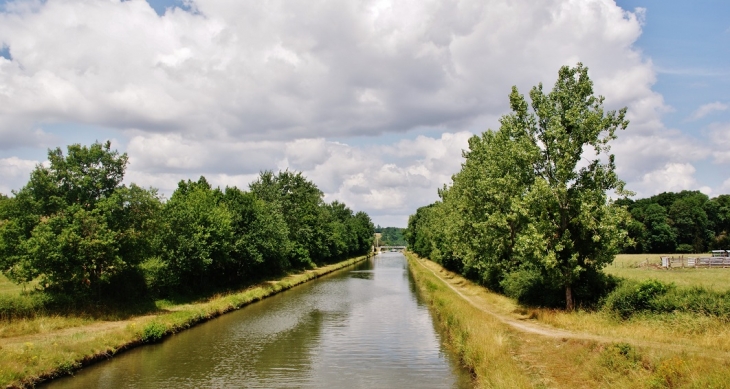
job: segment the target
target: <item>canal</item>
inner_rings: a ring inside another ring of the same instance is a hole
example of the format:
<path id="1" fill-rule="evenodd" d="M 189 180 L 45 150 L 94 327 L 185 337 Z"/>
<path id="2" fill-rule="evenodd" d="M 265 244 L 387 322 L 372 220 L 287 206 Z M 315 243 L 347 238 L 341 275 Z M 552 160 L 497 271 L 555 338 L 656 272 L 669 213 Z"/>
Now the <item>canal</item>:
<path id="1" fill-rule="evenodd" d="M 443 344 L 442 335 L 409 274 L 405 257 L 399 253 L 385 253 L 372 259 L 294 288 L 170 337 L 161 343 L 138 348 L 77 372 L 74 377 L 67 377 L 48 382 L 46 388 L 322 388 L 471 388 L 470 374 L 460 367 L 456 358 Z"/>

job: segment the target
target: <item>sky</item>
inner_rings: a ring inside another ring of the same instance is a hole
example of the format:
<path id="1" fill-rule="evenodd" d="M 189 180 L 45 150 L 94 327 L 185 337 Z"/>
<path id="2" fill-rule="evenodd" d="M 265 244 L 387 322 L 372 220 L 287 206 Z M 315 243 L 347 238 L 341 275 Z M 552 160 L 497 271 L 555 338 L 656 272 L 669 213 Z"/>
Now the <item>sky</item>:
<path id="1" fill-rule="evenodd" d="M 404 227 L 417 208 L 438 200 L 437 189 L 449 184 L 463 160 L 461 154 L 471 136 L 499 126 L 499 117 L 509 112 L 508 95 L 513 84 L 524 94 L 540 82 L 551 89 L 560 66 L 584 63 L 607 109 L 627 108 L 631 125 L 612 143 L 618 174 L 639 199 L 666 191 L 699 190 L 713 197 L 730 191 L 730 2 L 717 0 L 680 1 L 656 0 L 361 0 L 264 1 L 222 0 L 0 0 L 0 193 L 10 194 L 24 185 L 35 166 L 46 161 L 48 149 L 111 140 L 113 148 L 130 155 L 125 182 L 156 188 L 168 198 L 180 180 L 205 176 L 213 185 L 246 187 L 263 170 L 301 171 L 324 192 L 326 201 L 340 200 L 356 211 L 366 211 L 377 225 Z"/>

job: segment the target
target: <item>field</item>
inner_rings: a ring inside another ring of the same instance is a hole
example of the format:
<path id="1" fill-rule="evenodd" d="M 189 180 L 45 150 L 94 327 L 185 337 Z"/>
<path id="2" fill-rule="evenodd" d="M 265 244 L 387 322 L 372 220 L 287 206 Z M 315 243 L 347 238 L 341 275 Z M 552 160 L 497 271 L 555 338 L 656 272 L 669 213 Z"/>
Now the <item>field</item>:
<path id="1" fill-rule="evenodd" d="M 629 279 L 638 280 L 654 279 L 668 283 L 673 283 L 677 286 L 685 288 L 700 287 L 719 292 L 724 292 L 730 290 L 730 268 L 719 268 L 705 269 L 683 268 L 664 269 L 659 267 L 661 256 L 679 257 L 679 254 L 619 254 L 612 264 L 605 269 L 606 273 Z M 709 256 L 709 254 L 700 254 L 696 255 L 684 255 L 689 256 Z"/>

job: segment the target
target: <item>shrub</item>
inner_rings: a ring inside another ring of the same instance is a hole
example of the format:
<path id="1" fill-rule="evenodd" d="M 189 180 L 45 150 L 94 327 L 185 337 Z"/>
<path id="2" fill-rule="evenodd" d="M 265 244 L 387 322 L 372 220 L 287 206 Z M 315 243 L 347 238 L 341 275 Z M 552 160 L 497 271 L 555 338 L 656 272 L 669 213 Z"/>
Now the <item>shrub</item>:
<path id="1" fill-rule="evenodd" d="M 611 371 L 618 372 L 625 374 L 641 365 L 642 360 L 641 356 L 634 347 L 627 343 L 617 343 L 608 345 L 600 354 L 600 364 Z"/>
<path id="2" fill-rule="evenodd" d="M 674 286 L 665 284 L 657 280 L 649 280 L 638 282 L 624 280 L 616 289 L 607 296 L 604 302 L 604 307 L 625 319 L 637 312 L 650 310 L 653 311 L 666 310 L 667 306 L 658 303 L 657 299 L 666 294 Z"/>
<path id="3" fill-rule="evenodd" d="M 688 244 L 684 243 L 686 244 L 681 244 L 677 246 L 676 251 L 678 253 L 682 253 L 687 254 L 695 252 L 694 248 L 692 245 Z"/>
<path id="4" fill-rule="evenodd" d="M 141 338 L 142 342 L 147 343 L 154 343 L 160 341 L 164 336 L 167 332 L 167 328 L 164 324 L 156 322 L 152 322 L 147 324 L 142 331 Z"/>

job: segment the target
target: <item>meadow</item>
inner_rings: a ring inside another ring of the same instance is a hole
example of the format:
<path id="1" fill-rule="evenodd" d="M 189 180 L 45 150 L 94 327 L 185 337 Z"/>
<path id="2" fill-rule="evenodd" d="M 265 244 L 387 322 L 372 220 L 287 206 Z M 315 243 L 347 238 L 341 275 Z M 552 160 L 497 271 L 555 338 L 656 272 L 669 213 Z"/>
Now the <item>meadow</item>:
<path id="1" fill-rule="evenodd" d="M 632 280 L 641 281 L 651 279 L 655 279 L 665 283 L 672 283 L 678 287 L 684 288 L 701 287 L 718 292 L 725 292 L 730 290 L 730 268 L 680 268 L 664 269 L 658 266 L 661 264 L 660 256 L 679 257 L 680 254 L 621 254 L 616 256 L 614 263 L 605 268 L 605 273 Z M 710 256 L 708 254 L 681 254 L 688 257 Z"/>

